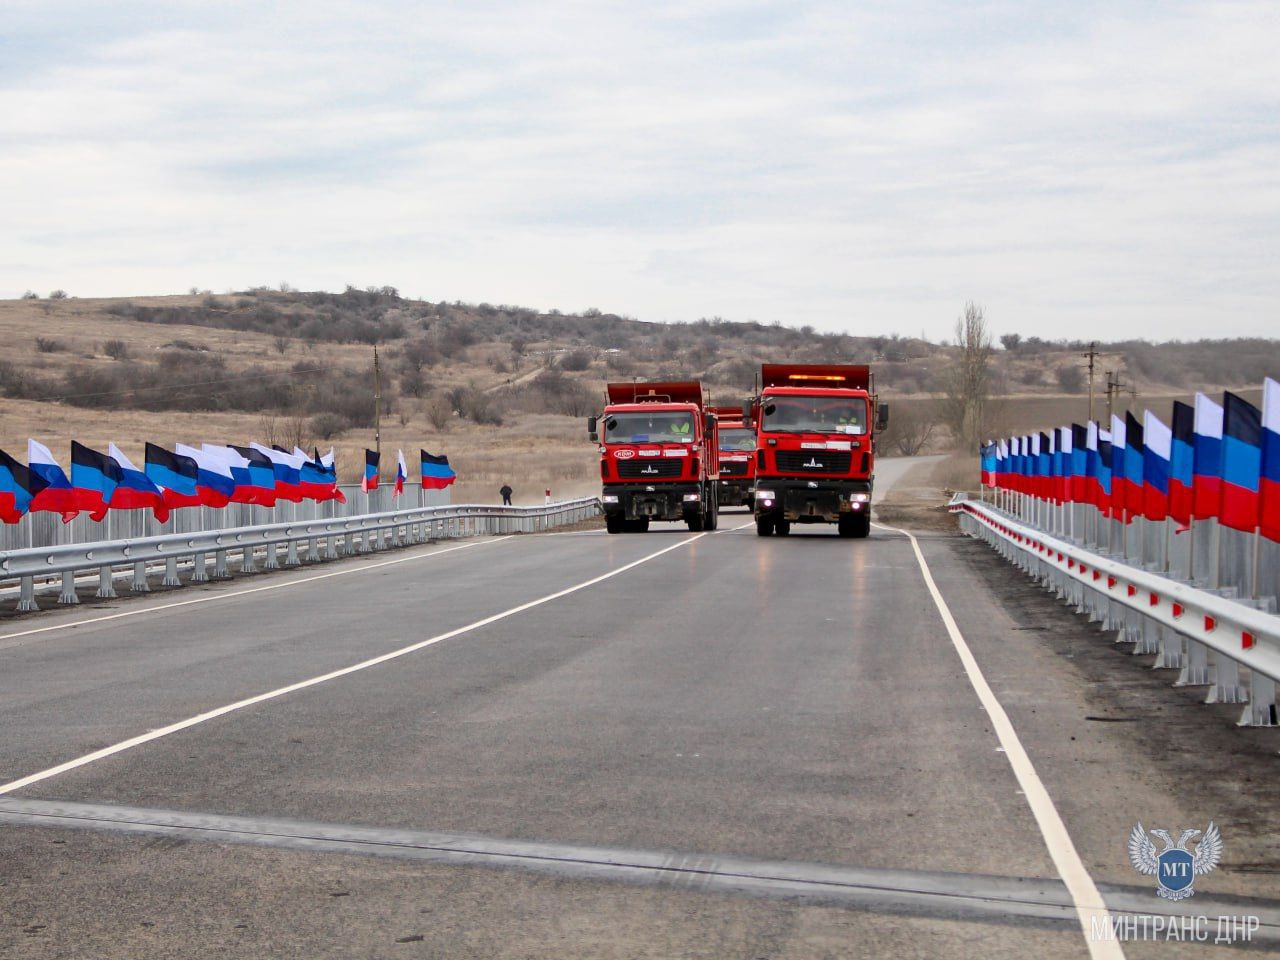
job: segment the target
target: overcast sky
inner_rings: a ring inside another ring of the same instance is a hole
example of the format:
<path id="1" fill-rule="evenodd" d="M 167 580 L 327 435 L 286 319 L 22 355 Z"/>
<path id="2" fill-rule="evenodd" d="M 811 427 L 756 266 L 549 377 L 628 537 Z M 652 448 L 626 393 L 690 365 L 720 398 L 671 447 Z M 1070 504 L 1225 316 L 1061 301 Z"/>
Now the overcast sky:
<path id="1" fill-rule="evenodd" d="M 393 284 L 407 295 L 577 310 L 592 306 L 658 321 L 712 316 L 813 325 L 821 329 L 947 336 L 966 298 L 981 301 L 995 330 L 1054 337 L 1274 335 L 1280 325 L 1280 3 L 989 3 L 571 2 L 359 3 L 9 2 L 0 2 L 0 298 L 60 287 L 79 296 L 223 290 L 285 281 L 305 290 Z"/>

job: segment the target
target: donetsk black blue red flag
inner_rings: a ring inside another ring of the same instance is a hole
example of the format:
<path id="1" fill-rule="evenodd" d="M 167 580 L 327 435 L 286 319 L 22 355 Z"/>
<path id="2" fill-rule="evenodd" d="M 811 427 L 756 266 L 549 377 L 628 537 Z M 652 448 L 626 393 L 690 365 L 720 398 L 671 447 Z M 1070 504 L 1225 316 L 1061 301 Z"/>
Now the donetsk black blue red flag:
<path id="1" fill-rule="evenodd" d="M 0 520 L 6 523 L 17 523 L 29 510 L 31 502 L 35 495 L 47 486 L 47 482 L 38 474 L 0 449 Z"/>
<path id="2" fill-rule="evenodd" d="M 420 470 L 422 487 L 428 489 L 442 489 L 452 484 L 456 480 L 456 475 L 449 463 L 448 457 L 444 455 L 433 455 L 425 450 L 420 450 L 421 463 Z"/>

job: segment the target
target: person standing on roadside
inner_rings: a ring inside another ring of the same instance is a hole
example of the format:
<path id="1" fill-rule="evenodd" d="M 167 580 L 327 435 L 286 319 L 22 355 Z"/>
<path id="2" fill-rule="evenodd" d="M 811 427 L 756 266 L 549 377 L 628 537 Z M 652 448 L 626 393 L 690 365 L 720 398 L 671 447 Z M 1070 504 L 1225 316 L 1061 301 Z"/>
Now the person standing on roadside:
<path id="1" fill-rule="evenodd" d="M 503 505 L 512 505 L 512 499 L 513 491 L 509 484 L 504 483 L 499 492 L 503 501 Z"/>

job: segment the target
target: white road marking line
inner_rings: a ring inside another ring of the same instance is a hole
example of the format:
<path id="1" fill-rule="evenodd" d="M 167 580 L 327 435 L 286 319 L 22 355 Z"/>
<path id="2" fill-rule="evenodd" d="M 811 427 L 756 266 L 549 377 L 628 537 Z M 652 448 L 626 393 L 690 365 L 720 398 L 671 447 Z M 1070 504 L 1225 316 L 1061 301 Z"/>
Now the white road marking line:
<path id="1" fill-rule="evenodd" d="M 470 632 L 605 581 L 657 557 L 695 542 L 708 534 L 700 533 L 580 583 L 432 637 L 346 667 L 234 702 L 131 738 L 25 777 L 0 785 L 1 796 L 100 760 L 234 712 L 394 660 L 454 637 Z"/>
<path id="2" fill-rule="evenodd" d="M 76 627 L 121 619 L 198 604 L 288 588 L 321 580 L 365 572 L 392 565 L 430 558 L 469 548 L 512 539 L 514 534 L 499 537 L 489 538 L 442 549 L 295 579 L 245 589 L 214 593 L 210 595 L 167 603 L 131 609 L 112 614 L 67 621 L 3 635 L 0 635 L 0 644 L 13 639 L 60 630 L 68 630 Z"/>
<path id="3" fill-rule="evenodd" d="M 1097 960 L 1123 960 L 1125 955 L 1119 941 L 1092 938 L 1092 929 L 1110 930 L 1110 913 L 1073 843 L 1062 819 L 1015 731 L 1009 717 L 987 682 L 935 581 L 915 536 L 907 531 L 877 523 L 878 528 L 903 535 L 909 539 L 924 580 L 968 677 L 991 721 L 996 734 L 1036 820 L 1050 856 L 1073 901 L 1090 955 Z"/>

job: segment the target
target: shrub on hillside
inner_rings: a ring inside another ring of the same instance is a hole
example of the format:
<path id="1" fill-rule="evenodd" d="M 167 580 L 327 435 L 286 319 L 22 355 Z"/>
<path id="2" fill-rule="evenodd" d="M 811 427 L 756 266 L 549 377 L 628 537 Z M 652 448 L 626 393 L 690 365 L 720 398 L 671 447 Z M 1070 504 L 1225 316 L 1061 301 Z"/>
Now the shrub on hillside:
<path id="1" fill-rule="evenodd" d="M 41 337 L 35 337 L 35 344 L 39 353 L 51 353 L 60 352 L 66 350 L 65 344 L 57 339 Z"/>

